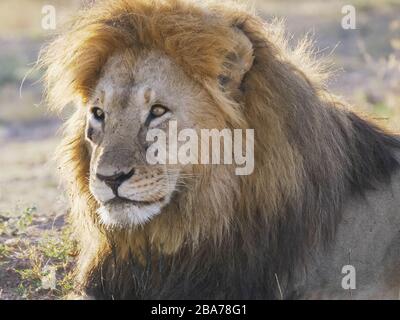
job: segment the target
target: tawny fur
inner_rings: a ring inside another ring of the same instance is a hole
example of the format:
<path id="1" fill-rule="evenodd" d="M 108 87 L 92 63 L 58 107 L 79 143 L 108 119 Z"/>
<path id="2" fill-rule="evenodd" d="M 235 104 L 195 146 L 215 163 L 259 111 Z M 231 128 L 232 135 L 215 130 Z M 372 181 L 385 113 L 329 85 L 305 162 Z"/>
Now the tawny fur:
<path id="1" fill-rule="evenodd" d="M 307 40 L 293 50 L 287 45 L 281 26 L 275 22 L 267 24 L 251 13 L 235 5 L 182 1 L 106 0 L 81 13 L 72 27 L 49 46 L 42 59 L 47 67 L 46 80 L 48 102 L 54 110 L 61 110 L 71 102 L 79 106 L 66 125 L 64 139 L 58 151 L 62 172 L 71 200 L 71 217 L 81 248 L 77 269 L 77 280 L 81 288 L 100 298 L 171 298 L 175 297 L 226 298 L 280 298 L 276 281 L 277 275 L 285 292 L 291 292 L 293 279 L 307 265 L 307 249 L 331 243 L 340 220 L 342 207 L 348 198 L 388 180 L 398 164 L 391 150 L 400 146 L 396 138 L 348 111 L 346 104 L 326 90 L 324 83 L 327 76 L 323 66 L 311 57 Z M 188 191 L 178 195 L 162 213 L 143 227 L 130 230 L 109 230 L 100 225 L 96 212 L 98 205 L 88 190 L 89 159 L 84 140 L 85 112 L 82 106 L 89 100 L 104 65 L 113 53 L 128 48 L 135 52 L 154 49 L 163 52 L 180 65 L 187 74 L 207 90 L 226 126 L 234 128 L 255 128 L 255 172 L 250 176 L 236 176 L 228 170 L 211 170 L 201 167 L 197 169 L 199 178 Z M 238 50 L 233 28 L 241 30 L 253 45 L 254 63 L 243 79 L 238 92 L 223 91 L 218 80 L 222 75 L 229 75 L 230 67 L 225 58 Z M 166 273 L 152 270 L 150 277 L 145 269 L 149 265 L 166 265 Z"/>

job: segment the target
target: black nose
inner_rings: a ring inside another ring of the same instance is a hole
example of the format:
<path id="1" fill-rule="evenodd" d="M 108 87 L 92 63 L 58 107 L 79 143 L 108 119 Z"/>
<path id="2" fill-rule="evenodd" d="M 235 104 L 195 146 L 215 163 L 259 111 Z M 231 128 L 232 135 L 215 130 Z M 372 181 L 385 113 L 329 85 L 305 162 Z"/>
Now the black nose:
<path id="1" fill-rule="evenodd" d="M 101 181 L 102 181 L 111 188 L 116 196 L 118 196 L 118 189 L 122 183 L 130 178 L 134 175 L 134 170 L 133 168 L 130 172 L 126 173 L 122 172 L 115 174 L 111 176 L 105 176 L 100 174 L 96 174 L 97 178 Z"/>

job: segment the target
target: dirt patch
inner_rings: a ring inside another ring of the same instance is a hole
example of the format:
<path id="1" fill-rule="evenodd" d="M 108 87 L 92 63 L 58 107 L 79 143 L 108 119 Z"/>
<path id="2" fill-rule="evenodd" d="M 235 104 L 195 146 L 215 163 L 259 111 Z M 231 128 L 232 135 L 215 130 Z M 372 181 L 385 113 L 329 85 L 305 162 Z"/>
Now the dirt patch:
<path id="1" fill-rule="evenodd" d="M 7 169 L 1 171 L 0 180 L 0 299 L 55 299 L 63 297 L 72 287 L 72 277 L 71 270 L 76 253 L 75 245 L 65 222 L 65 218 L 67 211 L 67 205 L 64 193 L 58 182 L 56 163 L 52 159 L 58 139 L 51 138 L 20 142 L 17 136 L 15 140 L 9 139 L 7 143 L 0 145 L 0 167 Z"/>

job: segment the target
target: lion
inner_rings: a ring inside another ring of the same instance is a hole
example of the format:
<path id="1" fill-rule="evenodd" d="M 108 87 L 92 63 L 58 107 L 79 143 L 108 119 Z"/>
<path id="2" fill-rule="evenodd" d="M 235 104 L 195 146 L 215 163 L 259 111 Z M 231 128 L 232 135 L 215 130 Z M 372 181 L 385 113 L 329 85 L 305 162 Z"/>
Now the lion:
<path id="1" fill-rule="evenodd" d="M 394 134 L 351 110 L 351 106 L 327 90 L 328 69 L 310 53 L 309 40 L 302 41 L 293 49 L 287 44 L 284 28 L 277 20 L 267 23 L 245 8 L 229 2 L 169 0 L 116 0 L 98 2 L 80 13 L 70 28 L 50 44 L 42 57 L 45 73 L 46 95 L 52 110 L 61 111 L 73 103 L 75 112 L 66 123 L 63 140 L 58 151 L 61 173 L 71 201 L 71 219 L 80 247 L 76 270 L 77 294 L 96 299 L 341 299 L 398 298 L 400 279 L 400 175 L 400 138 Z M 151 128 L 166 131 L 171 120 L 176 120 L 180 128 L 254 129 L 255 167 L 251 175 L 236 175 L 231 165 L 179 164 L 149 165 L 144 154 L 150 145 L 144 137 Z"/>

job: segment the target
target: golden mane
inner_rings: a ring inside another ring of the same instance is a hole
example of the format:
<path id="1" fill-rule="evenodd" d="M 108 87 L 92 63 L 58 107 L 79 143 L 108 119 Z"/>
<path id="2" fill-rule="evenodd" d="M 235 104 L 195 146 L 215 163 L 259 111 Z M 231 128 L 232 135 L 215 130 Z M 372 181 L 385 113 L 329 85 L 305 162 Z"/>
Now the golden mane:
<path id="1" fill-rule="evenodd" d="M 274 279 L 274 274 L 279 273 L 282 286 L 289 287 L 293 269 L 306 261 L 304 250 L 311 245 L 330 242 L 344 202 L 348 196 L 387 179 L 398 164 L 389 150 L 389 146 L 398 146 L 397 140 L 345 109 L 345 105 L 325 89 L 326 68 L 309 54 L 309 41 L 305 40 L 292 50 L 288 47 L 281 25 L 275 21 L 268 24 L 239 6 L 178 0 L 161 1 L 135 0 L 102 1 L 80 13 L 72 27 L 53 42 L 44 53 L 42 60 L 47 69 L 45 78 L 48 102 L 53 110 L 60 110 L 72 102 L 79 107 L 66 125 L 64 139 L 58 151 L 63 177 L 66 181 L 72 204 L 71 215 L 81 246 L 77 279 L 83 288 L 101 297 L 174 297 L 165 287 L 177 288 L 177 280 L 196 288 L 197 282 L 211 277 L 210 270 L 221 279 L 222 286 L 234 288 L 223 293 L 204 290 L 197 295 L 212 297 L 234 297 L 243 280 L 253 285 L 254 291 L 243 293 L 240 297 L 276 296 L 277 288 L 273 280 L 267 285 L 258 283 L 253 274 L 261 274 L 266 279 Z M 164 52 L 183 68 L 186 73 L 206 89 L 231 126 L 255 128 L 255 172 L 249 177 L 236 176 L 223 169 L 203 170 L 193 189 L 178 196 L 161 215 L 142 228 L 134 230 L 108 230 L 99 224 L 96 214 L 97 204 L 88 189 L 89 160 L 84 140 L 84 113 L 81 106 L 88 100 L 106 61 L 115 51 L 128 48 L 133 50 L 156 49 Z M 229 36 L 233 27 L 239 28 L 253 43 L 255 62 L 243 81 L 243 100 L 239 104 L 221 90 L 217 79 L 227 71 L 224 62 L 227 55 L 235 50 L 235 41 Z M 148 289 L 132 293 L 128 283 L 133 278 L 138 283 L 138 274 L 126 274 L 126 262 L 141 265 L 157 261 L 164 254 L 166 261 L 179 261 L 181 268 L 168 266 L 169 274 L 185 273 L 189 279 L 170 276 L 158 293 L 160 274 L 152 276 Z M 225 276 L 222 260 L 225 256 L 232 264 Z M 232 271 L 246 273 L 240 281 Z M 142 252 L 150 247 L 152 251 L 151 259 Z M 100 278 L 110 279 L 109 283 L 101 283 Z M 197 268 L 203 264 L 204 272 Z M 196 274 L 196 281 L 189 275 Z"/>

